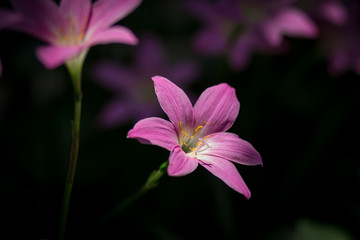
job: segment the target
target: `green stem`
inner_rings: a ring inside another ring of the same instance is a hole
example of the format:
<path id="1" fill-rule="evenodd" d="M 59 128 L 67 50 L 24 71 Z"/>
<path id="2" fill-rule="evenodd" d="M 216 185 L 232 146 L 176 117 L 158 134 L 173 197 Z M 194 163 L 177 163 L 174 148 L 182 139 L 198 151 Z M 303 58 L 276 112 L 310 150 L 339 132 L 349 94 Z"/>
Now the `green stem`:
<path id="1" fill-rule="evenodd" d="M 142 196 L 150 190 L 154 188 L 158 185 L 160 178 L 162 177 L 166 170 L 168 165 L 168 161 L 166 161 L 160 166 L 158 170 L 154 170 L 150 175 L 144 185 L 136 192 L 131 195 L 123 201 L 121 202 L 104 216 L 99 222 L 97 227 L 101 227 L 102 226 L 111 220 L 141 197 Z"/>
<path id="2" fill-rule="evenodd" d="M 70 158 L 68 170 L 66 180 L 62 206 L 61 213 L 59 235 L 60 240 L 64 239 L 65 232 L 68 212 L 72 189 L 76 168 L 79 150 L 79 137 L 80 127 L 81 111 L 82 101 L 81 80 L 82 76 L 81 75 L 83 63 L 86 55 L 88 51 L 84 51 L 82 54 L 77 57 L 66 62 L 66 66 L 68 70 L 73 83 L 74 91 L 74 118 L 72 122 L 72 141 Z"/>

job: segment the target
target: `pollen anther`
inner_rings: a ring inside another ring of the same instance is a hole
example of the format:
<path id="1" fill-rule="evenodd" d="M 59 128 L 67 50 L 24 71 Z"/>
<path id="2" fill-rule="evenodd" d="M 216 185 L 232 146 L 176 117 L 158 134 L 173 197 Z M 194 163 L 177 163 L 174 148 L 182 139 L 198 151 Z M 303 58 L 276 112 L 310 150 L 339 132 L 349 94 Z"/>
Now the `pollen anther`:
<path id="1" fill-rule="evenodd" d="M 197 133 L 199 129 L 203 128 L 203 126 L 199 125 L 201 126 L 198 126 L 195 130 L 193 134 L 190 138 L 191 140 L 193 138 L 196 133 Z"/>

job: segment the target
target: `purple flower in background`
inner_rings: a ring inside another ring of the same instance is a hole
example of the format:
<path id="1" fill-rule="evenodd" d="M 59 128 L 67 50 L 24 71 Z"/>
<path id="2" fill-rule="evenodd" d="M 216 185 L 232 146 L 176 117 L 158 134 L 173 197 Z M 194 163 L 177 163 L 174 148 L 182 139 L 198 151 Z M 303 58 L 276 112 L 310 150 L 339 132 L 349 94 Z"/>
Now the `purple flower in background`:
<path id="1" fill-rule="evenodd" d="M 355 71 L 356 73 L 360 75 L 360 36 L 359 27 L 360 27 L 358 23 L 350 23 L 344 26 L 329 28 L 322 33 L 319 42 L 324 54 L 328 57 L 328 62 L 329 64 L 328 69 L 331 74 L 335 76 L 339 75 L 349 70 Z"/>
<path id="2" fill-rule="evenodd" d="M 236 191 L 243 194 L 246 198 L 250 198 L 250 191 L 232 162 L 234 162 L 245 165 L 254 165 L 263 164 L 259 154 L 250 143 L 239 138 L 236 134 L 225 132 L 232 126 L 238 115 L 240 104 L 236 97 L 235 89 L 224 83 L 209 88 L 204 91 L 193 107 L 183 90 L 164 77 L 157 76 L 153 78 L 155 90 L 158 100 L 163 110 L 169 117 L 170 121 L 154 117 L 144 119 L 135 124 L 134 128 L 128 132 L 128 138 L 134 138 L 138 140 L 142 143 L 157 145 L 170 151 L 169 163 L 167 171 L 170 176 L 184 176 L 194 171 L 199 164 L 226 183 L 230 187 Z"/>
<path id="3" fill-rule="evenodd" d="M 231 66 L 235 69 L 243 69 L 248 63 L 252 54 L 257 51 L 268 51 L 280 48 L 283 42 L 284 36 L 296 37 L 313 38 L 317 35 L 317 28 L 310 18 L 303 12 L 299 9 L 291 5 L 295 1 L 289 0 L 277 0 L 273 1 L 261 0 L 246 0 L 242 1 L 230 0 L 220 0 L 214 3 L 210 3 L 205 1 L 198 0 L 194 1 L 190 1 L 188 5 L 195 15 L 204 20 L 205 24 L 204 29 L 197 34 L 194 40 L 194 46 L 201 53 L 220 54 L 228 51 Z"/>
<path id="4" fill-rule="evenodd" d="M 96 81 L 110 91 L 115 93 L 114 97 L 103 109 L 99 115 L 98 122 L 102 127 L 107 128 L 118 126 L 130 120 L 137 121 L 143 118 L 151 116 L 158 116 L 162 114 L 161 109 L 158 104 L 153 89 L 151 77 L 158 73 L 171 77 L 180 87 L 185 87 L 196 78 L 198 71 L 197 65 L 193 62 L 189 61 L 180 62 L 173 65 L 169 65 L 165 55 L 165 52 L 160 42 L 155 36 L 143 36 L 141 42 L 136 50 L 135 57 L 132 66 L 127 66 L 112 62 L 100 62 L 93 67 L 93 73 Z"/>
<path id="5" fill-rule="evenodd" d="M 317 23 L 325 21 L 333 25 L 340 26 L 344 25 L 347 22 L 348 18 L 348 13 L 345 6 L 340 2 L 342 1 L 334 0 L 320 0 L 314 1 L 306 0 L 308 1 L 303 1 L 304 8 L 309 15 L 317 21 Z M 318 30 L 322 31 L 321 30 L 322 25 L 320 23 L 320 29 Z"/>
<path id="6" fill-rule="evenodd" d="M 330 0 L 327 1 L 323 0 L 314 2 L 310 1 L 306 6 L 311 16 L 312 16 L 319 26 L 319 46 L 323 53 L 328 59 L 328 70 L 332 75 L 337 76 L 349 70 L 353 70 L 358 74 L 360 74 L 360 48 L 359 41 L 360 43 L 359 19 L 360 5 L 358 1 L 348 1 L 346 5 L 341 3 L 340 1 Z"/>
<path id="7" fill-rule="evenodd" d="M 133 45 L 137 44 L 138 40 L 128 28 L 121 26 L 113 26 L 113 24 L 123 18 L 131 12 L 140 4 L 141 0 L 99 0 L 94 3 L 90 0 L 61 0 L 58 7 L 54 1 L 48 0 L 11 0 L 13 6 L 16 12 L 21 19 L 21 22 L 11 27 L 12 29 L 22 31 L 34 36 L 48 43 L 48 46 L 42 46 L 37 49 L 37 55 L 40 61 L 48 68 L 54 68 L 75 57 L 87 52 L 90 47 L 98 44 L 119 43 L 123 43 Z"/>

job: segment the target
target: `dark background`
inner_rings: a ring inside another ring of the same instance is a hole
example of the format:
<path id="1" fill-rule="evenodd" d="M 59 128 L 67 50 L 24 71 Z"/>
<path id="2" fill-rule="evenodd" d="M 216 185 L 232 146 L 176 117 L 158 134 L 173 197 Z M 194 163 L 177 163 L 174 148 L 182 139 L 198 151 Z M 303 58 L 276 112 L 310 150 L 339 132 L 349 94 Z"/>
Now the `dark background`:
<path id="1" fill-rule="evenodd" d="M 224 81 L 235 88 L 241 107 L 239 116 L 230 131 L 251 142 L 263 157 L 264 167 L 236 166 L 253 194 L 248 201 L 201 167 L 189 175 L 179 178 L 164 176 L 157 188 L 149 192 L 120 215 L 99 229 L 94 228 L 101 217 L 142 185 L 152 171 L 167 159 L 169 151 L 155 146 L 144 145 L 125 137 L 135 122 L 129 122 L 121 126 L 107 130 L 99 128 L 94 120 L 103 106 L 114 95 L 94 82 L 91 72 L 92 64 L 108 59 L 124 64 L 130 63 L 136 47 L 117 44 L 92 47 L 84 64 L 83 91 L 84 95 L 80 139 L 80 153 L 70 206 L 67 234 L 68 239 L 305 239 L 360 239 L 360 199 L 358 195 L 360 184 L 359 144 L 360 78 L 352 70 L 337 76 L 328 74 L 326 58 L 319 53 L 319 41 L 288 38 L 292 48 L 285 54 L 256 54 L 247 68 L 239 72 L 230 69 L 225 56 L 210 57 L 197 54 L 191 47 L 192 36 L 202 27 L 201 23 L 184 9 L 180 1 L 144 1 L 140 7 L 121 22 L 138 36 L 149 31 L 162 39 L 170 61 L 189 57 L 199 63 L 200 75 L 189 87 L 198 95 L 207 88 Z M 64 66 L 51 70 L 46 70 L 36 58 L 35 49 L 41 42 L 25 34 L 2 30 L 1 34 L 0 54 L 3 65 L 3 74 L 0 80 L 0 205 L 0 239 L 55 239 L 71 145 L 70 122 L 73 117 L 73 103 L 71 82 Z"/>

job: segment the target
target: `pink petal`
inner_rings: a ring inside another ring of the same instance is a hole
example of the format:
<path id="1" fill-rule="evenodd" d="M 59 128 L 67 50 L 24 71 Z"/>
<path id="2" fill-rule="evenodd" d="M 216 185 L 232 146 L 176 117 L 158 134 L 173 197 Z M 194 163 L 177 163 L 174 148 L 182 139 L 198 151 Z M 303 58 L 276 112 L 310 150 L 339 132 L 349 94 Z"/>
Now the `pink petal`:
<path id="1" fill-rule="evenodd" d="M 197 168 L 198 162 L 196 158 L 187 156 L 180 146 L 176 146 L 171 152 L 169 158 L 169 163 L 167 171 L 169 176 L 183 176 L 188 174 L 192 172 Z"/>
<path id="2" fill-rule="evenodd" d="M 182 89 L 178 87 L 173 83 L 167 79 L 160 76 L 156 76 L 152 78 L 154 82 L 155 92 L 161 107 L 168 116 L 170 120 L 175 126 L 178 132 L 180 132 L 180 121 L 182 122 L 182 126 L 192 128 L 193 124 L 193 118 L 194 120 L 192 105 L 189 99 Z"/>
<path id="3" fill-rule="evenodd" d="M 96 30 L 102 28 L 106 28 L 110 26 L 126 16 L 134 10 L 141 2 L 141 0 L 100 0 L 95 2 L 93 6 L 93 10 L 91 19 L 89 24 L 89 28 L 91 31 Z"/>
<path id="4" fill-rule="evenodd" d="M 178 143 L 178 137 L 175 129 L 173 124 L 161 118 L 152 117 L 141 120 L 135 124 L 134 128 L 129 131 L 127 137 L 136 139 L 140 142 L 146 144 L 150 144 L 159 146 L 169 150 L 170 152 Z"/>
<path id="5" fill-rule="evenodd" d="M 232 133 L 224 132 L 212 134 L 206 140 L 206 145 L 210 146 L 203 151 L 199 148 L 198 154 L 198 158 L 201 158 L 202 155 L 206 155 L 219 157 L 231 161 L 241 164 L 246 165 L 255 165 L 262 164 L 262 160 L 260 155 L 250 143 L 240 138 L 236 134 Z"/>
<path id="6" fill-rule="evenodd" d="M 348 14 L 346 9 L 340 2 L 334 1 L 327 1 L 320 5 L 319 10 L 320 14 L 327 20 L 332 23 L 339 26 L 344 25 L 348 18 Z"/>
<path id="7" fill-rule="evenodd" d="M 244 195 L 248 200 L 251 195 L 250 191 L 239 173 L 233 163 L 225 159 L 219 157 L 213 156 L 208 156 L 202 155 L 200 159 L 200 155 L 198 158 L 199 163 L 214 175 L 219 178 L 230 187 L 236 191 Z"/>
<path id="8" fill-rule="evenodd" d="M 195 123 L 195 127 L 200 125 L 204 126 L 201 133 L 204 136 L 216 132 L 220 132 L 228 130 L 232 125 L 236 119 L 239 113 L 240 105 L 235 93 L 235 89 L 229 86 L 228 84 L 223 83 L 218 85 L 208 88 L 203 92 L 197 101 L 194 107 Z"/>
<path id="9" fill-rule="evenodd" d="M 90 46 L 100 44 L 118 43 L 122 43 L 131 45 L 135 45 L 138 44 L 138 40 L 136 36 L 132 33 L 132 31 L 125 27 L 121 26 L 115 26 L 113 27 L 94 32 L 89 38 L 87 45 Z"/>
<path id="10" fill-rule="evenodd" d="M 33 0 L 29 1 L 23 0 L 11 0 L 12 4 L 18 13 L 23 17 L 24 21 L 17 26 L 18 30 L 24 31 L 41 39 L 50 42 L 56 40 L 56 32 L 62 29 L 63 18 L 58 9 L 58 7 L 54 1 L 46 0 Z"/>
<path id="11" fill-rule="evenodd" d="M 66 62 L 68 60 L 78 55 L 83 51 L 85 50 L 85 49 L 81 47 L 71 46 L 60 46 L 51 45 L 47 46 L 43 46 L 38 48 L 36 52 L 39 59 L 44 65 L 46 68 L 51 69 L 59 66 Z"/>
<path id="12" fill-rule="evenodd" d="M 65 31 L 69 34 L 78 34 L 85 33 L 89 19 L 91 10 L 91 0 L 62 0 L 60 4 L 60 12 L 63 14 L 64 18 L 64 27 Z"/>
<path id="13" fill-rule="evenodd" d="M 293 37 L 297 37 L 314 38 L 317 34 L 317 28 L 313 21 L 302 12 L 294 8 L 286 8 L 278 13 L 273 19 L 269 19 L 266 23 L 262 25 L 262 30 L 266 38 L 270 44 L 274 47 L 276 47 L 280 45 L 282 41 L 282 35 L 284 34 Z"/>

